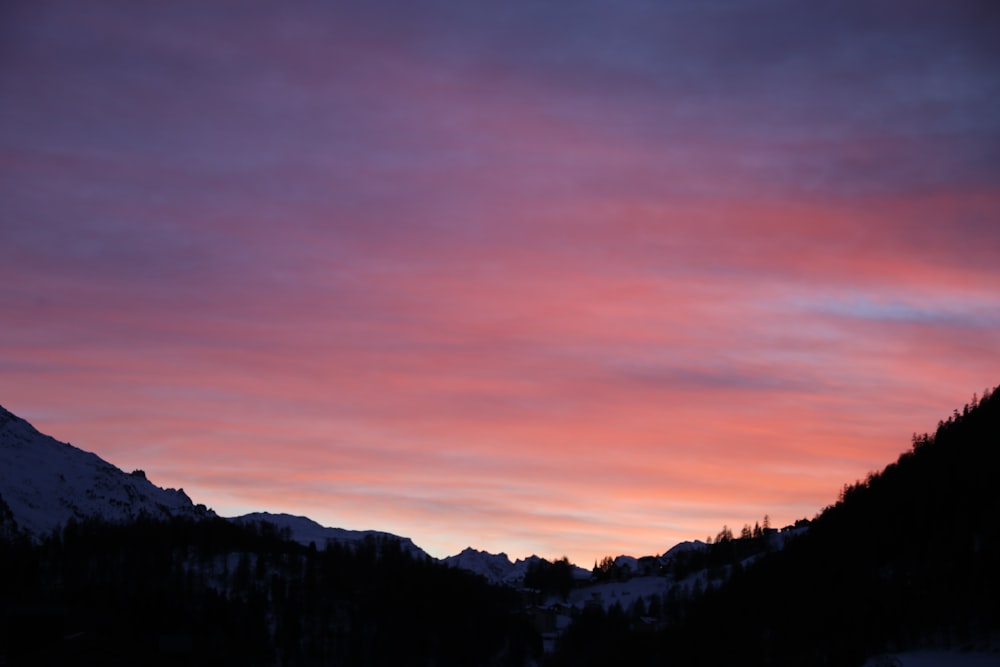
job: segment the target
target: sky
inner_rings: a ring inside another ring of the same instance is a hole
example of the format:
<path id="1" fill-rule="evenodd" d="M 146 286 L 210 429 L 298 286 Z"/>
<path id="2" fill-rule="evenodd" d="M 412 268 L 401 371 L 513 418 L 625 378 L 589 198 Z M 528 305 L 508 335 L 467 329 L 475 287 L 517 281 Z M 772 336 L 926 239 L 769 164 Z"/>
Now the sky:
<path id="1" fill-rule="evenodd" d="M 518 556 L 567 557 L 585 567 L 607 554 L 647 555 L 768 517 L 775 527 L 814 516 L 848 484 L 894 460 L 911 442 L 1000 378 L 1000 12 L 994 2 L 727 0 L 488 2 L 456 0 L 134 2 L 127 0 L 6 1 L 0 9 L 0 403 L 47 433 L 189 495 L 226 516 L 259 510 L 306 515 L 328 526 L 393 531 L 441 558 L 469 547 Z"/>

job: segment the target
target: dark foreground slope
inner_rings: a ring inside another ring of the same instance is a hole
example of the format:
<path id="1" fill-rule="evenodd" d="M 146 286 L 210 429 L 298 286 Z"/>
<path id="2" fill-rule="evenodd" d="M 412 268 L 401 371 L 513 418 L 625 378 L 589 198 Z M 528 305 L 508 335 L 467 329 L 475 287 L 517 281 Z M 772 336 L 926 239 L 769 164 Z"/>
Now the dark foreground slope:
<path id="1" fill-rule="evenodd" d="M 999 628 L 1000 496 L 996 491 L 1000 470 L 1000 393 L 996 392 L 941 423 L 935 434 L 914 438 L 913 448 L 879 474 L 845 488 L 841 500 L 814 520 L 807 535 L 734 581 L 724 593 L 707 596 L 684 630 L 669 637 L 678 652 L 696 663 L 706 641 L 720 655 L 706 664 L 732 664 L 748 654 L 759 664 L 851 665 L 880 652 L 931 644 L 948 646 L 982 637 Z"/>
<path id="2" fill-rule="evenodd" d="M 182 517 L 166 520 L 141 519 L 127 525 L 94 521 L 72 522 L 62 531 L 36 544 L 21 536 L 0 545 L 0 664 L 15 665 L 383 665 L 397 667 L 408 665 L 524 665 L 540 644 L 519 613 L 520 599 L 513 590 L 490 586 L 483 579 L 412 554 L 400 541 L 371 537 L 351 546 L 331 542 L 325 549 L 294 543 L 271 524 L 243 525 L 211 518 L 198 521 Z"/>
<path id="3" fill-rule="evenodd" d="M 822 512 L 804 535 L 745 569 L 737 566 L 729 583 L 689 604 L 665 632 L 654 637 L 633 631 L 618 620 L 589 619 L 587 632 L 568 632 L 554 664 L 599 664 L 610 655 L 627 656 L 630 664 L 687 665 L 857 665 L 880 653 L 927 646 L 956 647 L 1000 632 L 1000 391 L 993 391 L 942 421 L 934 434 L 914 437 L 912 449 L 882 471 L 845 488 L 839 501 Z"/>

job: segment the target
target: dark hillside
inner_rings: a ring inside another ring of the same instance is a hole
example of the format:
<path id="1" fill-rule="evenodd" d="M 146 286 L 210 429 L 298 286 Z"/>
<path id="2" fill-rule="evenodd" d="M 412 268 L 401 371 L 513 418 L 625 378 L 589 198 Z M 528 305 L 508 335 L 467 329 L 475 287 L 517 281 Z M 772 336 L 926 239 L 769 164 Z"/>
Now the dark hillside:
<path id="1" fill-rule="evenodd" d="M 1000 629 L 1000 496 L 1000 392 L 994 390 L 943 421 L 933 435 L 914 436 L 912 448 L 883 471 L 844 489 L 840 500 L 817 516 L 807 534 L 734 579 L 724 590 L 704 597 L 685 625 L 666 635 L 663 649 L 686 664 L 776 664 L 853 665 L 881 652 L 928 645 L 957 646 Z"/>
<path id="2" fill-rule="evenodd" d="M 694 665 L 859 665 L 872 655 L 921 647 L 958 647 L 1000 632 L 1000 391 L 993 390 L 940 423 L 935 433 L 913 437 L 912 448 L 883 470 L 844 488 L 838 502 L 819 513 L 807 531 L 780 551 L 764 556 L 745 569 L 736 566 L 728 583 L 697 598 L 669 617 L 670 627 L 654 641 L 611 619 L 589 619 L 586 633 L 571 627 L 552 664 L 602 664 L 598 655 L 629 655 L 630 664 Z"/>
<path id="3" fill-rule="evenodd" d="M 97 521 L 75 522 L 37 545 L 21 538 L 0 543 L 0 664 L 13 665 L 333 665 L 384 666 L 423 665 L 522 665 L 538 648 L 538 640 L 519 613 L 520 599 L 513 591 L 488 585 L 484 579 L 411 554 L 395 540 L 371 538 L 354 547 L 332 542 L 326 549 L 289 542 L 272 524 L 242 525 L 219 519 L 176 518 L 169 521 L 146 519 L 127 524 L 110 524 Z"/>

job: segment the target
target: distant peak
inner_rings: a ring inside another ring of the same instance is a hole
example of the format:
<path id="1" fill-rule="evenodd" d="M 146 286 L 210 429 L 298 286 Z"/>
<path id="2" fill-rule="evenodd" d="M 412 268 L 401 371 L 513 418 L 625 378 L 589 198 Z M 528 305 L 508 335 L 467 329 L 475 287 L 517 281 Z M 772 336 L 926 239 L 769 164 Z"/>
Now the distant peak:
<path id="1" fill-rule="evenodd" d="M 466 556 L 494 556 L 509 559 L 505 552 L 500 552 L 496 554 L 483 550 L 477 549 L 471 546 L 468 546 L 457 555 Z"/>

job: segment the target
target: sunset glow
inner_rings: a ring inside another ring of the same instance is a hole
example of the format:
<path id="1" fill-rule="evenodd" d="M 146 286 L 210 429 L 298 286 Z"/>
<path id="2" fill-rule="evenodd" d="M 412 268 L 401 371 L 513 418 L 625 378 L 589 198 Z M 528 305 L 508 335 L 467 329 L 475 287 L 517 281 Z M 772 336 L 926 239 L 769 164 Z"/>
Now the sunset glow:
<path id="1" fill-rule="evenodd" d="M 439 557 L 473 547 L 518 556 L 567 557 L 586 567 L 606 554 L 651 554 L 768 516 L 776 527 L 816 514 L 847 483 L 895 459 L 911 440 L 1000 378 L 1000 62 L 996 12 L 977 2 L 711 3 L 249 2 L 56 2 L 15 2 L 0 15 L 0 403 L 45 432 L 191 496 L 226 516 L 259 510 L 307 515 L 328 526 L 393 531 Z"/>

